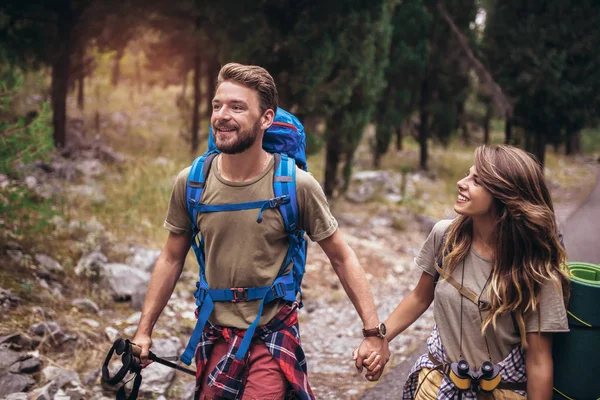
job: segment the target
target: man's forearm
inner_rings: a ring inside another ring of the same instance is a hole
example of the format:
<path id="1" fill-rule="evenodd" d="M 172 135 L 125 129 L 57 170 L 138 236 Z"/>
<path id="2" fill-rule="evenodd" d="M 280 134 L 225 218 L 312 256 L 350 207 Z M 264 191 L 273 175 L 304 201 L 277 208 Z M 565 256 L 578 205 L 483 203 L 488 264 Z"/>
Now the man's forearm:
<path id="1" fill-rule="evenodd" d="M 142 314 L 138 327 L 138 333 L 150 335 L 158 318 L 166 305 L 172 293 L 182 271 L 184 262 L 174 259 L 170 259 L 163 251 L 157 261 L 149 283 L 147 292 L 143 307 Z"/>
<path id="2" fill-rule="evenodd" d="M 377 326 L 380 322 L 378 318 L 376 309 L 369 284 L 356 256 L 348 246 L 348 250 L 344 257 L 338 260 L 332 260 L 333 267 L 346 293 L 353 304 L 362 321 L 365 328 L 372 328 Z"/>

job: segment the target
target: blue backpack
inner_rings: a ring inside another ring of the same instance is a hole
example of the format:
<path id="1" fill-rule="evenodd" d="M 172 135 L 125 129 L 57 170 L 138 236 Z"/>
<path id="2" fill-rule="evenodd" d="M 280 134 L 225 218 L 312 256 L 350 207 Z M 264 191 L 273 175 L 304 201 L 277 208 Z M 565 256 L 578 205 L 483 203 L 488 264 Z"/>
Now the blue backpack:
<path id="1" fill-rule="evenodd" d="M 301 282 L 305 271 L 306 255 L 306 243 L 303 230 L 298 228 L 298 208 L 296 196 L 296 165 L 307 171 L 305 148 L 306 140 L 303 126 L 295 116 L 278 107 L 272 126 L 265 132 L 263 140 L 263 149 L 274 154 L 275 159 L 273 188 L 275 197 L 261 201 L 232 204 L 205 205 L 200 202 L 212 161 L 219 153 L 216 147 L 211 125 L 207 152 L 193 162 L 186 185 L 187 210 L 192 222 L 192 239 L 191 244 L 199 264 L 199 278 L 194 295 L 199 308 L 198 319 L 190 340 L 180 360 L 190 365 L 205 326 L 214 308 L 214 302 L 230 302 L 261 301 L 257 317 L 249 327 L 235 356 L 237 360 L 242 360 L 248 349 L 261 316 L 264 304 L 279 299 L 294 301 L 301 292 Z M 282 216 L 289 243 L 285 261 L 271 285 L 251 288 L 228 288 L 210 289 L 205 278 L 204 240 L 196 224 L 198 213 L 221 212 L 252 209 L 258 209 L 257 223 L 262 223 L 262 212 L 272 208 L 277 208 Z M 290 263 L 293 263 L 292 271 L 283 275 Z"/>

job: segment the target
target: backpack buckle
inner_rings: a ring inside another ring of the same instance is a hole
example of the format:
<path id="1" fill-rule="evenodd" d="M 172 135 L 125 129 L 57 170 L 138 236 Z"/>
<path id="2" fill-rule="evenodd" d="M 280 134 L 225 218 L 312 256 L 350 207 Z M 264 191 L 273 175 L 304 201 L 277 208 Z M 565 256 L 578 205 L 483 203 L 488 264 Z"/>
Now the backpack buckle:
<path id="1" fill-rule="evenodd" d="M 233 292 L 233 298 L 232 303 L 244 302 L 248 301 L 248 289 L 246 288 L 236 288 L 234 287 L 229 289 Z"/>
<path id="2" fill-rule="evenodd" d="M 285 296 L 286 292 L 285 285 L 280 282 L 275 284 L 271 287 L 271 290 L 273 294 L 276 299 L 282 298 Z"/>
<path id="3" fill-rule="evenodd" d="M 281 195 L 283 196 L 276 197 L 270 200 L 269 199 L 269 204 L 270 208 L 274 208 L 279 206 L 283 204 L 285 204 L 289 202 L 289 195 Z"/>

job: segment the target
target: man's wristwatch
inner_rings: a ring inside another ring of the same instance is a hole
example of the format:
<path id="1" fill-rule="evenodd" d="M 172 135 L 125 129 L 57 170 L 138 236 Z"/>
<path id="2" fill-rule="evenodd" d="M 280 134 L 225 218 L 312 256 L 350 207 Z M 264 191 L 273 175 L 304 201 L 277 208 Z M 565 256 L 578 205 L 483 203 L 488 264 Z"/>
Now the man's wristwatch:
<path id="1" fill-rule="evenodd" d="M 363 329 L 363 336 L 366 337 L 378 337 L 383 339 L 385 337 L 386 333 L 386 327 L 384 323 L 378 323 L 380 324 L 376 327 L 371 329 Z"/>

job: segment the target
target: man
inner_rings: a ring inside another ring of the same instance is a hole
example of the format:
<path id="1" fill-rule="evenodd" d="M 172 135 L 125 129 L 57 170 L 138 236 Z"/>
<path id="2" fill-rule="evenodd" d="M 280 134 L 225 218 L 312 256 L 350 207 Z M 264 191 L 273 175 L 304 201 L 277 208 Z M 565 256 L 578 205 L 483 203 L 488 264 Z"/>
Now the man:
<path id="1" fill-rule="evenodd" d="M 278 300 L 265 304 L 259 324 L 263 331 L 255 335 L 240 370 L 231 367 L 234 338 L 248 328 L 258 313 L 259 301 L 216 303 L 196 352 L 197 372 L 196 398 L 283 399 L 291 386 L 298 398 L 314 399 L 306 375 L 306 366 L 298 335 L 296 310 L 299 304 Z M 211 120 L 216 146 L 221 152 L 213 161 L 202 197 L 203 204 L 241 203 L 262 200 L 273 196 L 274 157 L 262 149 L 263 134 L 273 122 L 278 103 L 277 89 L 271 75 L 263 68 L 232 63 L 224 66 L 219 73 Z M 198 213 L 197 225 L 203 236 L 206 280 L 211 288 L 238 288 L 270 285 L 284 262 L 288 246 L 287 234 L 276 210 L 262 213 L 262 223 L 257 224 L 257 210 L 240 210 L 231 212 Z M 371 332 L 380 324 L 369 287 L 356 256 L 343 239 L 320 186 L 312 176 L 297 168 L 296 181 L 300 228 L 324 250 L 363 323 L 363 328 Z M 167 302 L 181 273 L 186 255 L 190 247 L 191 223 L 186 204 L 186 183 L 190 167 L 179 174 L 174 187 L 165 224 L 169 236 L 153 272 L 134 343 L 142 347 L 141 360 L 146 367 L 153 327 Z M 356 358 L 356 367 L 361 371 L 364 360 L 368 359 L 367 379 L 377 380 L 389 358 L 388 344 L 385 338 L 365 334 Z"/>

